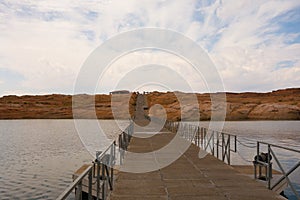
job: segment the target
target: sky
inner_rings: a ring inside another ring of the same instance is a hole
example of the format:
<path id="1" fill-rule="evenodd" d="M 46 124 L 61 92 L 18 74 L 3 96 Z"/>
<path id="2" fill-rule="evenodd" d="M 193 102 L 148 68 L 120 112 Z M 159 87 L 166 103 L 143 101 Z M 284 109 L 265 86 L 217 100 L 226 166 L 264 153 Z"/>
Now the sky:
<path id="1" fill-rule="evenodd" d="M 73 94 L 74 84 L 82 66 L 90 54 L 99 46 L 114 36 L 127 31 L 148 27 L 166 29 L 175 31 L 193 40 L 207 53 L 214 64 L 223 82 L 225 90 L 234 92 L 251 91 L 262 92 L 285 88 L 299 87 L 300 83 L 300 0 L 294 0 L 140 0 L 58 0 L 0 0 L 0 96 L 11 94 L 21 95 L 26 94 L 41 94 L 56 93 Z M 113 89 L 109 81 L 115 81 L 128 69 L 124 66 L 139 65 L 135 58 L 143 58 L 143 65 L 154 63 L 162 67 L 161 74 L 165 69 L 162 65 L 168 65 L 178 73 L 184 72 L 186 80 L 203 86 L 203 80 L 193 77 L 193 73 L 184 68 L 181 60 L 170 55 L 142 52 L 133 53 L 118 60 L 113 68 L 107 71 L 107 83 L 99 83 L 97 93 L 106 93 Z M 161 75 L 173 83 L 172 88 L 180 90 L 180 83 L 176 84 L 171 77 Z M 157 74 L 161 68 L 154 66 L 151 73 Z M 197 92 L 206 91 L 201 87 L 196 87 Z M 149 90 L 157 89 L 148 85 L 145 89 Z"/>

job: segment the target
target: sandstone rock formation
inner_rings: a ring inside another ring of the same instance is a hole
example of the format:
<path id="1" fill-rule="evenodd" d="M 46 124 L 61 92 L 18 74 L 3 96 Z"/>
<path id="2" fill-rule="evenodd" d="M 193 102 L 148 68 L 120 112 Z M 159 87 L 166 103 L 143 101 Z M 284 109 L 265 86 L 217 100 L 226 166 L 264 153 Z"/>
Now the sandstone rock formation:
<path id="1" fill-rule="evenodd" d="M 300 88 L 280 90 L 266 93 L 255 93 L 251 92 L 241 93 L 232 93 L 194 94 L 178 92 L 169 92 L 165 93 L 159 92 L 152 92 L 146 95 L 149 109 L 148 111 L 150 115 L 159 116 L 166 114 L 169 120 L 202 120 L 210 120 L 213 112 L 216 120 L 222 119 L 222 114 L 221 109 L 226 110 L 226 120 L 300 120 Z M 126 119 L 134 115 L 137 94 L 131 93 L 129 94 L 105 95 L 89 95 L 83 94 L 73 96 L 73 99 L 80 100 L 73 107 L 76 110 L 72 110 L 72 97 L 71 95 L 63 95 L 55 94 L 51 95 L 25 96 L 19 96 L 11 95 L 0 98 L 0 119 L 72 119 L 74 114 L 77 118 L 86 118 L 111 119 L 115 118 Z M 226 96 L 226 101 L 218 101 L 219 96 Z M 212 104 L 211 98 L 217 99 L 216 103 Z M 162 106 L 152 106 L 158 104 Z M 130 113 L 128 115 L 128 108 Z"/>
<path id="2" fill-rule="evenodd" d="M 159 111 L 154 109 L 150 109 L 149 114 L 160 117 L 160 113 L 166 112 L 168 120 L 194 120 L 198 117 L 196 114 L 199 107 L 201 121 L 202 120 L 210 120 L 213 111 L 217 120 L 222 118 L 222 113 L 217 113 L 222 109 L 226 110 L 226 120 L 300 120 L 300 88 L 290 89 L 281 90 L 265 93 L 252 93 L 248 92 L 244 93 L 225 93 L 226 97 L 226 104 L 221 101 L 212 105 L 211 100 L 212 96 L 216 97 L 219 93 L 211 94 L 196 94 L 198 102 L 191 100 L 195 95 L 191 94 L 176 92 L 168 92 L 166 93 L 154 92 L 147 94 L 148 103 L 150 108 L 153 105 L 158 104 L 162 105 Z M 182 103 L 184 99 L 185 103 Z M 181 97 L 185 97 L 185 99 Z"/>
<path id="3" fill-rule="evenodd" d="M 0 119 L 69 119 L 73 118 L 73 114 L 78 118 L 93 119 L 91 118 L 106 119 L 112 119 L 114 118 L 127 119 L 134 115 L 136 96 L 138 96 L 134 93 L 132 94 L 126 94 L 112 95 L 101 95 L 89 95 L 83 94 L 79 95 L 75 95 L 73 100 L 76 99 L 76 104 L 73 104 L 73 111 L 72 108 L 72 95 L 61 95 L 57 94 L 32 96 L 28 95 L 24 96 L 19 96 L 11 95 L 0 98 Z M 114 108 L 112 112 L 112 102 Z M 128 113 L 128 107 L 130 112 L 130 116 Z M 125 98 L 128 101 L 124 101 Z"/>

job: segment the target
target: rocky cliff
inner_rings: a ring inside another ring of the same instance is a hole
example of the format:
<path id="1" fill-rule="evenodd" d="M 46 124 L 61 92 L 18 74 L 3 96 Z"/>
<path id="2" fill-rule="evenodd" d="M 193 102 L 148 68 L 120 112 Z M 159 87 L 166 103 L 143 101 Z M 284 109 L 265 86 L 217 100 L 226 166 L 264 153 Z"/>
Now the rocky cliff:
<path id="1" fill-rule="evenodd" d="M 287 89 L 274 91 L 266 93 L 258 93 L 248 92 L 244 93 L 202 94 L 192 94 L 177 92 L 168 92 L 166 93 L 154 92 L 147 94 L 147 98 L 149 106 L 150 107 L 156 104 L 162 105 L 162 107 L 154 107 L 149 112 L 150 115 L 161 116 L 166 112 L 168 120 L 180 120 L 181 118 L 185 118 L 185 120 L 196 120 L 199 116 L 201 120 L 210 120 L 212 111 L 218 116 L 218 111 L 222 109 L 226 109 L 226 120 L 300 120 L 300 88 L 294 88 L 292 89 Z M 217 99 L 218 95 L 226 97 L 226 102 L 218 101 L 212 105 L 211 100 L 213 98 Z M 196 98 L 198 102 L 193 101 L 192 98 Z M 200 109 L 200 116 L 196 115 Z"/>
<path id="2" fill-rule="evenodd" d="M 218 119 L 219 111 L 226 108 L 226 120 L 300 120 L 300 88 L 287 89 L 264 93 L 255 93 L 251 92 L 241 93 L 221 93 L 221 95 L 226 96 L 226 102 L 222 101 L 211 104 L 211 98 L 217 99 L 220 93 L 210 94 L 193 94 L 178 92 L 169 92 L 165 93 L 159 92 L 152 92 L 146 95 L 150 110 L 148 111 L 150 115 L 161 116 L 166 113 L 168 120 L 178 120 L 182 119 L 189 120 L 210 120 L 213 111 Z M 62 95 L 58 94 L 31 96 L 17 96 L 13 95 L 0 97 L 0 119 L 72 119 L 74 114 L 78 118 L 86 118 L 111 119 L 115 118 L 126 119 L 134 115 L 137 94 L 131 92 L 131 94 L 107 95 L 87 95 L 85 94 L 73 96 L 79 103 L 73 104 L 71 95 Z M 162 106 L 152 106 L 159 103 Z"/>
<path id="3" fill-rule="evenodd" d="M 74 96 L 73 100 L 76 99 L 76 103 L 72 105 L 72 95 L 63 95 L 57 94 L 32 96 L 28 95 L 24 96 L 19 96 L 11 95 L 0 98 L 0 119 L 69 119 L 73 118 L 73 114 L 77 118 L 82 118 L 89 119 L 93 118 L 104 119 L 112 119 L 114 118 L 127 119 L 134 115 L 133 114 L 135 109 L 136 96 L 138 95 L 134 94 L 126 94 L 112 95 L 101 95 L 89 95 L 83 94 Z M 112 110 L 112 103 L 114 108 Z M 130 115 L 128 112 L 129 108 Z"/>

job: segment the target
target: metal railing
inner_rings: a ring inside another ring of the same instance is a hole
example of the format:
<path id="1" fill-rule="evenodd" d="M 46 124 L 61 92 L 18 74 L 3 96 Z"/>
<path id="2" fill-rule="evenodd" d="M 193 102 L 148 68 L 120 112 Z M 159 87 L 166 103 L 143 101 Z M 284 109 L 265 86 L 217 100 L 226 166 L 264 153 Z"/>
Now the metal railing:
<path id="1" fill-rule="evenodd" d="M 263 145 L 268 148 L 267 149 L 268 154 L 266 162 L 258 161 L 254 161 L 262 165 L 266 165 L 267 169 L 266 176 L 267 183 L 270 190 L 272 190 L 276 187 L 281 183 L 286 180 L 289 186 L 296 197 L 298 199 L 300 199 L 300 195 L 296 190 L 293 185 L 289 177 L 295 170 L 299 168 L 300 164 L 300 161 L 293 166 L 287 171 L 285 171 L 282 164 L 279 160 L 274 150 L 273 151 L 274 147 L 277 148 L 300 154 L 300 151 L 298 150 L 293 149 L 273 144 L 258 141 L 257 144 L 257 157 L 259 156 L 261 148 Z M 274 159 L 282 174 L 282 175 L 278 180 L 274 180 L 272 184 L 272 164 L 271 160 L 273 157 Z"/>
<path id="2" fill-rule="evenodd" d="M 100 152 L 96 152 L 96 159 L 94 163 L 94 175 L 96 170 L 96 184 L 97 182 L 96 191 L 96 199 L 98 200 L 100 195 L 100 186 L 101 188 L 101 196 L 103 200 L 106 199 L 108 193 L 107 190 L 107 186 L 109 186 L 110 190 L 113 190 L 113 186 L 114 168 L 116 157 L 116 142 L 114 141 L 104 152 L 98 151 Z M 91 188 L 89 186 L 89 195 L 90 193 Z"/>
<path id="3" fill-rule="evenodd" d="M 214 156 L 230 165 L 231 161 L 230 152 L 237 152 L 237 137 L 236 135 L 220 132 L 202 127 L 190 124 L 179 124 L 179 122 L 166 121 L 165 126 L 168 129 L 172 132 L 177 132 L 184 138 L 193 143 L 197 146 L 210 153 Z"/>
<path id="4" fill-rule="evenodd" d="M 71 185 L 66 188 L 64 192 L 60 194 L 57 198 L 57 200 L 62 200 L 67 198 L 72 191 L 73 191 L 76 187 L 78 191 L 81 191 L 82 189 L 82 182 L 84 178 L 88 175 L 89 179 L 89 186 L 91 189 L 92 187 L 90 183 L 93 181 L 91 181 L 90 180 L 92 180 L 92 172 L 93 166 L 89 166 L 77 179 L 73 181 Z M 76 193 L 77 195 L 75 197 L 76 200 L 79 199 L 81 199 L 81 193 Z M 92 199 L 91 194 L 90 192 L 89 195 L 88 199 Z"/>
<path id="5" fill-rule="evenodd" d="M 100 151 L 96 152 L 96 159 L 93 163 L 93 165 L 87 167 L 82 174 L 79 175 L 72 183 L 56 200 L 63 200 L 67 198 L 72 192 L 75 188 L 75 200 L 82 200 L 83 191 L 83 187 L 86 187 L 88 191 L 86 191 L 89 200 L 92 200 L 94 195 L 97 200 L 100 200 L 100 192 L 101 194 L 101 199 L 105 199 L 107 195 L 107 185 L 109 185 L 111 191 L 113 188 L 113 167 L 115 163 L 116 147 L 116 143 L 115 141 L 110 144 L 110 146 L 103 152 Z M 87 176 L 88 184 L 84 186 L 84 180 Z M 93 189 L 95 193 L 93 196 Z"/>
<path id="6" fill-rule="evenodd" d="M 126 151 L 131 139 L 132 135 L 134 131 L 134 123 L 132 120 L 130 124 L 119 136 L 118 139 L 118 143 L 120 159 L 120 165 L 123 164 L 123 160 L 125 155 L 125 151 Z"/>
<path id="7" fill-rule="evenodd" d="M 96 151 L 96 158 L 92 165 L 87 167 L 84 172 L 79 175 L 57 198 L 57 200 L 65 200 L 75 189 L 75 200 L 81 200 L 83 195 L 83 187 L 87 188 L 86 192 L 89 200 L 95 199 L 99 200 L 101 195 L 101 200 L 106 200 L 108 193 L 108 188 L 113 191 L 114 170 L 114 166 L 116 163 L 117 158 L 116 154 L 117 146 L 116 141 L 113 141 L 105 151 Z M 118 140 L 118 148 L 120 156 L 120 163 L 121 165 L 124 158 L 124 151 L 127 150 L 133 131 L 134 123 L 131 121 L 129 126 L 119 135 Z M 85 186 L 83 182 L 87 177 L 88 184 Z"/>
<path id="8" fill-rule="evenodd" d="M 292 183 L 289 177 L 295 171 L 300 168 L 300 161 L 293 166 L 289 169 L 285 171 L 276 154 L 273 149 L 276 148 L 282 149 L 296 153 L 300 153 L 300 151 L 293 149 L 263 142 L 256 142 L 256 146 L 253 140 L 251 144 L 246 143 L 246 144 L 238 140 L 236 135 L 221 132 L 190 124 L 185 124 L 178 122 L 168 121 L 168 119 L 165 123 L 165 127 L 173 133 L 177 133 L 182 137 L 193 143 L 197 146 L 210 153 L 214 156 L 230 165 L 231 161 L 230 151 L 231 152 L 237 153 L 237 142 L 246 147 L 251 148 L 257 148 L 257 153 L 256 157 L 258 157 L 260 153 L 260 149 L 263 144 L 267 147 L 267 161 L 265 162 L 257 160 L 250 161 L 248 160 L 246 161 L 254 164 L 254 177 L 257 178 L 256 164 L 258 164 L 266 168 L 266 180 L 268 185 L 268 189 L 273 190 L 277 187 L 279 188 L 282 183 L 286 181 L 290 187 L 296 198 L 300 200 L 300 195 L 295 188 Z M 275 158 L 274 159 L 282 174 L 278 179 L 274 180 L 272 176 L 272 167 L 271 158 Z M 155 120 L 159 120 L 159 118 L 151 117 L 155 119 Z M 261 168 L 259 168 L 260 172 L 261 174 Z"/>

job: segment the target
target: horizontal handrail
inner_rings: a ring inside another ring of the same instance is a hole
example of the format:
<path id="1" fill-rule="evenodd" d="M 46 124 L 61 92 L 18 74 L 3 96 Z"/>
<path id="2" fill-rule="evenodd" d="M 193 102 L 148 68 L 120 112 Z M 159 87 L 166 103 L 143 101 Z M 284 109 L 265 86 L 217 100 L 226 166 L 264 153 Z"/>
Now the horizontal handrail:
<path id="1" fill-rule="evenodd" d="M 300 194 L 298 194 L 292 183 L 288 177 L 295 171 L 300 168 L 300 161 L 299 161 L 287 171 L 284 170 L 273 149 L 278 148 L 292 152 L 296 153 L 300 153 L 300 150 L 294 149 L 287 147 L 282 146 L 261 141 L 257 141 L 255 145 L 251 146 L 243 144 L 237 139 L 237 135 L 228 133 L 215 131 L 211 129 L 206 128 L 191 124 L 182 124 L 180 127 L 178 122 L 166 121 L 164 126 L 172 132 L 176 132 L 180 131 L 178 134 L 191 142 L 195 142 L 195 146 L 196 145 L 208 151 L 210 147 L 211 154 L 219 158 L 219 147 L 221 147 L 222 154 L 221 157 L 223 161 L 227 158 L 227 162 L 230 166 L 230 152 L 238 152 L 237 147 L 237 141 L 241 144 L 247 147 L 252 148 L 257 148 L 257 159 L 260 152 L 260 145 L 267 145 L 268 152 L 266 161 L 254 160 L 256 161 L 247 161 L 249 162 L 253 162 L 254 165 L 259 165 L 266 167 L 266 178 L 268 185 L 268 189 L 273 189 L 286 179 L 291 189 L 298 199 L 300 199 Z M 271 156 L 273 157 L 276 163 L 279 167 L 283 175 L 271 185 L 272 173 L 272 169 Z M 234 140 L 234 147 L 232 150 L 230 146 L 231 140 Z M 256 166 L 255 167 L 255 179 L 256 177 Z"/>
<path id="2" fill-rule="evenodd" d="M 103 158 L 113 145 L 115 145 L 115 142 L 117 141 L 113 141 L 107 148 L 107 149 L 103 151 L 102 150 L 100 154 L 96 156 L 96 159 L 101 160 Z"/>
<path id="3" fill-rule="evenodd" d="M 94 171 L 94 178 L 96 178 L 97 186 L 97 199 L 99 199 L 100 185 L 100 181 L 102 184 L 101 188 L 102 196 L 101 200 L 105 200 L 107 196 L 106 185 L 108 183 L 111 191 L 113 188 L 113 165 L 115 165 L 116 155 L 116 139 L 103 151 L 96 151 L 96 159 L 97 160 L 93 161 L 94 165 L 90 166 L 73 181 L 57 198 L 57 200 L 63 200 L 67 198 L 74 189 L 78 189 L 75 199 L 81 199 L 82 186 L 82 182 L 84 178 L 88 175 L 88 193 L 89 199 L 92 199 L 92 175 Z M 120 156 L 124 152 L 122 148 L 123 146 L 127 149 L 130 139 L 124 143 L 120 137 L 120 136 L 125 134 L 128 135 L 132 135 L 133 129 L 133 123 L 134 122 L 130 121 L 130 125 L 119 135 L 119 146 Z M 97 176 L 95 176 L 95 169 L 97 165 Z M 123 145 L 121 148 L 120 141 Z M 101 172 L 99 171 L 101 166 Z"/>
<path id="4" fill-rule="evenodd" d="M 267 160 L 265 161 L 265 165 L 267 168 L 268 173 L 267 174 L 268 188 L 271 190 L 275 188 L 277 186 L 284 180 L 286 180 L 289 186 L 296 197 L 298 199 L 300 199 L 300 195 L 294 187 L 289 177 L 294 171 L 300 167 L 300 161 L 297 163 L 290 169 L 286 172 L 283 167 L 276 154 L 273 150 L 272 147 L 274 147 L 278 148 L 297 153 L 300 153 L 300 151 L 295 149 L 290 148 L 281 146 L 280 145 L 272 144 L 265 142 L 258 141 L 257 144 L 257 158 L 258 158 L 260 151 L 261 144 L 262 145 L 266 145 L 268 153 L 267 154 Z M 282 176 L 272 184 L 271 185 L 272 173 L 272 169 L 271 156 L 273 157 L 276 163 L 280 169 L 282 173 Z M 260 163 L 262 162 L 258 160 L 254 162 Z M 256 179 L 256 175 L 255 173 L 255 177 Z"/>
<path id="5" fill-rule="evenodd" d="M 180 135 L 191 142 L 194 142 L 196 146 L 203 148 L 206 152 L 210 149 L 211 154 L 219 159 L 219 148 L 220 146 L 221 153 L 220 157 L 224 163 L 226 158 L 228 164 L 230 165 L 230 152 L 237 152 L 237 136 L 235 135 L 217 131 L 210 129 L 191 124 L 183 124 L 180 128 L 179 126 L 179 122 L 174 122 L 166 120 L 165 125 L 166 128 L 173 132 L 177 132 L 181 127 L 180 134 Z M 233 148 L 232 150 L 231 145 L 232 140 L 234 141 Z M 159 120 L 159 118 L 157 118 L 151 117 L 157 120 Z"/>
<path id="6" fill-rule="evenodd" d="M 118 143 L 119 147 L 120 153 L 123 153 L 124 155 L 124 151 L 128 149 L 127 148 L 128 146 L 134 131 L 134 122 L 132 121 L 128 127 L 119 135 L 119 141 L 118 139 L 119 145 Z"/>
<path id="7" fill-rule="evenodd" d="M 284 147 L 279 145 L 271 144 L 266 142 L 260 141 L 258 141 L 258 143 L 268 145 L 272 145 L 270 146 L 275 147 L 283 149 L 290 151 L 297 152 L 295 153 L 300 153 L 300 150 L 292 149 L 293 148 Z"/>
<path id="8" fill-rule="evenodd" d="M 89 166 L 85 171 L 84 169 L 84 172 L 71 183 L 72 184 L 68 186 L 57 198 L 57 200 L 62 200 L 67 198 L 68 196 L 83 179 L 86 175 L 88 175 L 93 168 L 93 166 Z"/>

